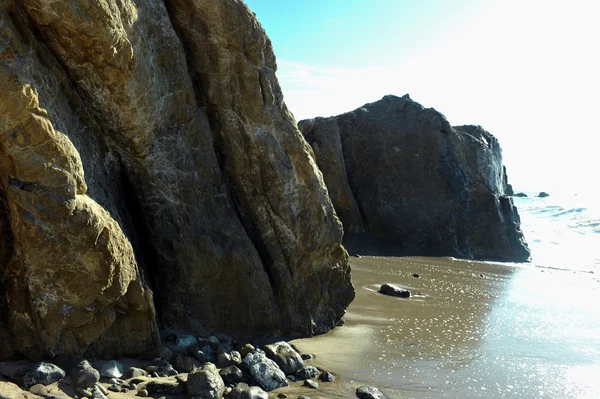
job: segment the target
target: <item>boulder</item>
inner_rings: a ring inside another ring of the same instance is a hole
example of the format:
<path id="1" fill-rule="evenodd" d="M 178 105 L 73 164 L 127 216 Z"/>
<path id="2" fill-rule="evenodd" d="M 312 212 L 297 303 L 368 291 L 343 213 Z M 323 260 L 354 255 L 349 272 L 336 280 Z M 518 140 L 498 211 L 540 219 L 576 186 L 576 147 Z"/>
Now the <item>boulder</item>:
<path id="1" fill-rule="evenodd" d="M 69 371 L 69 375 L 73 384 L 77 387 L 86 388 L 93 387 L 100 379 L 100 375 L 99 371 L 92 367 L 90 363 L 86 360 L 81 360 L 74 365 Z"/>
<path id="2" fill-rule="evenodd" d="M 161 377 L 163 378 L 154 379 L 144 386 L 146 390 L 147 390 L 148 394 L 153 396 L 168 395 L 185 395 L 186 391 L 186 386 L 176 379 L 171 377 Z"/>
<path id="3" fill-rule="evenodd" d="M 308 366 L 303 368 L 296 372 L 296 376 L 300 379 L 305 379 L 303 380 L 315 378 L 319 375 L 319 371 L 316 367 L 312 366 Z"/>
<path id="4" fill-rule="evenodd" d="M 285 374 L 274 361 L 266 357 L 266 355 L 260 351 L 255 351 L 257 352 L 247 354 L 243 361 L 243 365 L 261 388 L 268 392 L 281 387 L 288 386 L 289 384 Z"/>
<path id="5" fill-rule="evenodd" d="M 196 369 L 201 368 L 202 363 L 196 359 L 191 357 L 182 355 L 179 355 L 174 358 L 173 365 L 174 369 L 180 373 L 188 373 Z"/>
<path id="6" fill-rule="evenodd" d="M 368 386 L 361 386 L 356 388 L 356 396 L 360 399 L 386 399 L 386 398 L 380 390 L 374 387 Z"/>
<path id="7" fill-rule="evenodd" d="M 300 354 L 285 341 L 282 341 L 263 346 L 263 349 L 268 357 L 276 362 L 280 369 L 286 374 L 293 374 L 304 368 L 304 362 Z"/>
<path id="8" fill-rule="evenodd" d="M 187 390 L 188 396 L 193 397 L 199 397 L 205 399 L 220 399 L 224 393 L 225 387 L 223 380 L 214 364 L 210 363 L 207 363 L 200 369 L 195 370 L 189 374 L 186 386 Z"/>
<path id="9" fill-rule="evenodd" d="M 513 261 L 529 260 L 529 251 L 520 228 L 520 218 L 509 194 L 507 177 L 498 140 L 479 126 L 452 126 L 442 114 L 431 108 L 426 109 L 406 95 L 400 98 L 392 95 L 336 117 L 312 119 L 299 122 L 299 127 L 312 147 L 315 159 L 322 171 L 337 212 L 344 226 L 349 242 L 359 232 L 358 241 L 373 237 L 397 249 L 402 254 L 426 255 Z"/>
<path id="10" fill-rule="evenodd" d="M 124 373 L 124 369 L 123 365 L 119 362 L 115 360 L 111 360 L 109 361 L 102 362 L 97 366 L 98 370 L 101 377 L 109 379 L 112 378 L 121 378 Z"/>
<path id="11" fill-rule="evenodd" d="M 403 298 L 409 298 L 411 295 L 410 291 L 404 288 L 399 287 L 393 284 L 390 284 L 386 283 L 381 286 L 379 292 L 385 295 L 398 297 Z"/>
<path id="12" fill-rule="evenodd" d="M 251 387 L 246 384 L 242 383 L 236 386 L 231 392 L 228 397 L 228 399 L 268 399 L 268 394 L 264 390 L 257 386 L 253 386 Z"/>
<path id="13" fill-rule="evenodd" d="M 548 193 L 544 192 L 540 192 L 537 196 L 537 197 L 542 198 L 548 197 L 549 195 Z"/>
<path id="14" fill-rule="evenodd" d="M 40 362 L 33 367 L 24 377 L 24 383 L 25 387 L 29 388 L 35 385 L 40 384 L 45 386 L 61 380 L 65 378 L 66 374 L 62 369 L 55 365 L 51 363 L 44 362 Z"/>
<path id="15" fill-rule="evenodd" d="M 238 382 L 242 381 L 243 377 L 243 373 L 237 366 L 234 365 L 221 369 L 219 372 L 225 384 L 229 385 L 238 383 Z"/>
<path id="16" fill-rule="evenodd" d="M 270 40 L 255 16 L 242 0 L 192 2 L 185 0 L 147 1 L 118 0 L 53 2 L 51 7 L 41 6 L 39 0 L 8 0 L 0 3 L 0 157 L 0 274 L 13 276 L 1 283 L 0 361 L 22 355 L 37 362 L 49 353 L 110 358 L 146 353 L 157 343 L 158 320 L 163 328 L 198 334 L 214 331 L 258 335 L 307 335 L 324 333 L 337 325 L 354 296 L 347 253 L 341 244 L 343 230 L 310 150 L 285 104 L 275 73 L 277 65 Z"/>
<path id="17" fill-rule="evenodd" d="M 528 195 L 524 193 L 520 192 L 516 194 L 514 194 L 514 197 L 524 198 L 528 197 Z"/>

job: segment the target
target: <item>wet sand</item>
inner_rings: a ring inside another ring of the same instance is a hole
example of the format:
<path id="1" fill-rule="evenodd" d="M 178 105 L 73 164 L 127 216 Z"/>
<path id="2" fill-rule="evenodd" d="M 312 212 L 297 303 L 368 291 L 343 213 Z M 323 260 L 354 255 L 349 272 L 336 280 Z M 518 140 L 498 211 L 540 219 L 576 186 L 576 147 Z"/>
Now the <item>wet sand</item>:
<path id="1" fill-rule="evenodd" d="M 312 398 L 327 397 L 353 397 L 355 387 L 366 384 L 378 387 L 391 398 L 456 398 L 460 397 L 503 398 L 600 398 L 600 289 L 600 282 L 595 274 L 523 266 L 454 260 L 449 258 L 420 258 L 352 257 L 352 278 L 358 295 L 347 312 L 345 325 L 325 335 L 309 339 L 294 340 L 293 344 L 303 352 L 318 355 L 309 363 L 334 373 L 338 379 L 334 384 L 321 383 L 319 391 L 299 390 Z M 387 281 L 410 289 L 414 295 L 409 299 L 388 297 L 378 293 L 379 286 Z M 412 277 L 413 273 L 420 273 L 420 278 Z M 290 392 L 299 392 L 295 387 Z"/>

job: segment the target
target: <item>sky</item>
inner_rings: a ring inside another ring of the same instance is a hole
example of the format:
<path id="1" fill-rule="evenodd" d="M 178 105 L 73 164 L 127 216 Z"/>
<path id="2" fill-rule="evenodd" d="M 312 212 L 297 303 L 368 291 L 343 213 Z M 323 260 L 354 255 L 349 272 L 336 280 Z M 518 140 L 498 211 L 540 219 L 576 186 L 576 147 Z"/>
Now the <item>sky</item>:
<path id="1" fill-rule="evenodd" d="M 454 125 L 471 124 L 480 125 L 499 139 L 510 182 L 519 190 L 600 194 L 598 151 L 600 132 L 600 2 L 593 0 L 418 0 L 246 0 L 271 38 L 278 61 L 278 77 L 288 106 L 298 120 L 319 116 L 331 116 L 352 110 L 389 94 L 401 96 L 407 93 L 417 102 L 440 111 Z"/>

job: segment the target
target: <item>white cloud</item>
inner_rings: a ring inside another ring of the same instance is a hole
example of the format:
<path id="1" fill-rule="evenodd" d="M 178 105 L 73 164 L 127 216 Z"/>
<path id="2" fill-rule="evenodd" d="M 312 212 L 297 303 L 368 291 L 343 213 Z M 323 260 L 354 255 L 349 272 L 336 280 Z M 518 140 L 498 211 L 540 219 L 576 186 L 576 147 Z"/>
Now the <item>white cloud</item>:
<path id="1" fill-rule="evenodd" d="M 590 184 L 600 171 L 596 158 L 600 132 L 597 116 L 600 108 L 600 56 L 598 52 L 600 37 L 600 24 L 596 23 L 595 16 L 600 15 L 596 2 L 505 1 L 490 3 L 475 20 L 463 22 L 464 27 L 449 37 L 440 38 L 436 45 L 407 56 L 404 62 L 397 64 L 387 63 L 385 53 L 369 68 L 335 67 L 318 67 L 280 59 L 278 75 L 289 107 L 298 119 L 339 114 L 376 100 L 387 94 L 402 95 L 409 92 L 412 98 L 427 107 L 434 107 L 446 115 L 452 124 L 480 124 L 500 139 L 511 179 L 517 187 L 554 190 L 557 186 L 579 189 Z"/>

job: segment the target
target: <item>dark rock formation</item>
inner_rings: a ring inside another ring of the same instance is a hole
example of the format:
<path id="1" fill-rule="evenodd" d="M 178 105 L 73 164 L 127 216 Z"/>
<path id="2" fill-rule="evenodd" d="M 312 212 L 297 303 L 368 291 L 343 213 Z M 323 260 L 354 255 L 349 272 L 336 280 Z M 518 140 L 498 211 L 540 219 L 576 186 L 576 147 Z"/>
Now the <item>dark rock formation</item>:
<path id="1" fill-rule="evenodd" d="M 542 198 L 548 197 L 549 195 L 548 193 L 544 192 L 540 192 L 537 196 L 537 197 Z"/>
<path id="2" fill-rule="evenodd" d="M 361 232 L 399 244 L 406 254 L 421 254 L 522 261 L 528 259 L 529 251 L 520 230 L 520 220 L 511 198 L 507 196 L 507 178 L 498 141 L 479 126 L 451 126 L 442 114 L 431 108 L 426 109 L 406 96 L 402 97 L 389 96 L 351 112 L 334 117 L 301 121 L 299 126 L 312 148 L 330 191 L 334 205 L 348 233 Z"/>
<path id="3" fill-rule="evenodd" d="M 528 195 L 524 193 L 520 192 L 516 194 L 514 194 L 514 197 L 524 198 L 528 197 Z"/>
<path id="4" fill-rule="evenodd" d="M 4 0 L 0 6 L 0 254 L 0 360 L 20 355 L 35 359 L 66 353 L 108 357 L 145 352 L 158 343 L 157 326 L 193 331 L 220 330 L 235 334 L 308 335 L 327 331 L 337 324 L 353 296 L 346 250 L 340 245 L 343 231 L 309 149 L 285 105 L 275 75 L 276 65 L 270 41 L 251 11 L 239 0 L 213 2 L 108 0 L 101 2 L 78 0 L 51 3 L 34 0 Z"/>
<path id="5" fill-rule="evenodd" d="M 385 295 L 399 297 L 404 298 L 408 298 L 411 296 L 411 292 L 408 290 L 404 288 L 399 287 L 395 285 L 386 283 L 386 284 L 381 285 L 379 292 Z"/>

